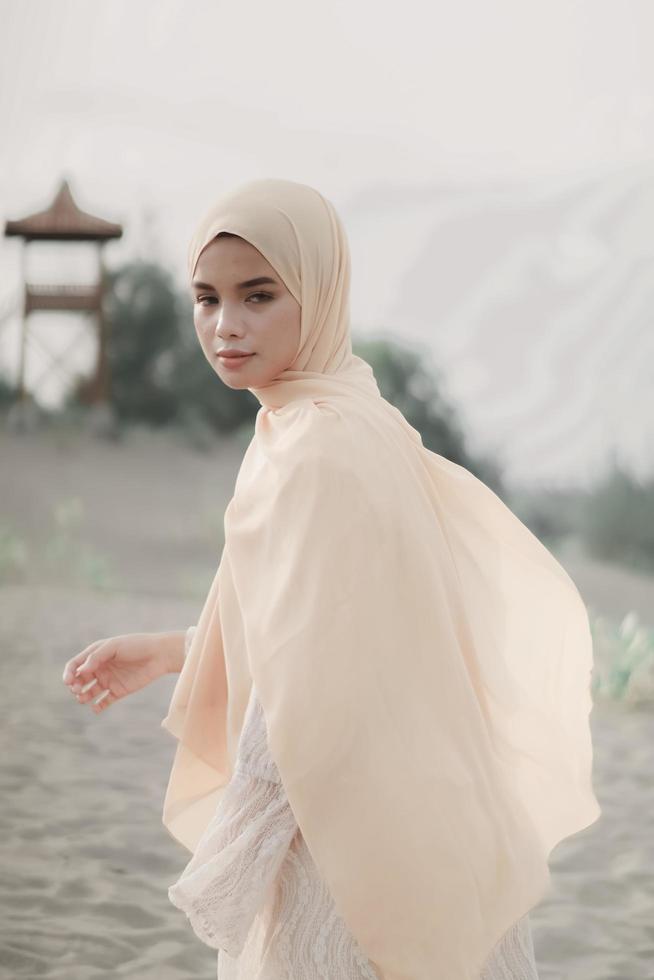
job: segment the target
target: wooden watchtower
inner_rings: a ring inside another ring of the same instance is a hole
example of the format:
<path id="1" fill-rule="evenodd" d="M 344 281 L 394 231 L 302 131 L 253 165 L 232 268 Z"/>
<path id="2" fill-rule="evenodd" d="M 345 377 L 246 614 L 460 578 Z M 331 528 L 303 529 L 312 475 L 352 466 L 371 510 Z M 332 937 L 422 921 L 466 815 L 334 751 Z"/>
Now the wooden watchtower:
<path id="1" fill-rule="evenodd" d="M 67 180 L 63 179 L 50 207 L 19 219 L 5 221 L 4 236 L 17 236 L 23 238 L 22 259 L 23 300 L 17 390 L 18 401 L 22 403 L 26 397 L 25 381 L 28 317 L 34 310 L 81 311 L 93 314 L 98 334 L 97 356 L 95 370 L 83 392 L 83 400 L 90 406 L 108 406 L 110 381 L 107 355 L 108 327 L 103 308 L 105 278 L 103 248 L 107 241 L 122 237 L 122 226 L 87 213 L 78 207 L 72 196 Z M 26 281 L 27 259 L 27 247 L 32 241 L 93 242 L 97 244 L 98 266 L 98 280 L 92 284 L 35 283 Z"/>

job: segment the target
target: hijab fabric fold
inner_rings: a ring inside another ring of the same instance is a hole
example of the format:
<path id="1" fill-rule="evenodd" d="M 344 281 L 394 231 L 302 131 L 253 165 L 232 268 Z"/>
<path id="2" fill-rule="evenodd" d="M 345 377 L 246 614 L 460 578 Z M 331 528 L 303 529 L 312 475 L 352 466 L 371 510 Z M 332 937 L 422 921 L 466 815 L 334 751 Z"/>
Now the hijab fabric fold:
<path id="1" fill-rule="evenodd" d="M 252 390 L 260 403 L 253 437 L 245 452 L 224 517 L 225 544 L 163 725 L 178 741 L 163 808 L 163 825 L 187 849 L 194 852 L 229 780 L 252 683 L 265 713 L 269 746 L 302 834 L 338 911 L 384 980 L 478 980 L 485 960 L 508 927 L 542 900 L 550 884 L 548 857 L 558 842 L 592 824 L 601 813 L 592 786 L 591 698 L 592 644 L 586 608 L 573 581 L 554 557 L 488 486 L 465 468 L 426 448 L 417 430 L 381 395 L 370 365 L 352 353 L 349 316 L 350 258 L 345 231 L 332 203 L 308 185 L 272 178 L 246 183 L 221 197 L 199 224 L 188 250 L 189 281 L 201 252 L 222 230 L 240 236 L 258 248 L 302 307 L 300 344 L 293 363 L 270 383 Z"/>

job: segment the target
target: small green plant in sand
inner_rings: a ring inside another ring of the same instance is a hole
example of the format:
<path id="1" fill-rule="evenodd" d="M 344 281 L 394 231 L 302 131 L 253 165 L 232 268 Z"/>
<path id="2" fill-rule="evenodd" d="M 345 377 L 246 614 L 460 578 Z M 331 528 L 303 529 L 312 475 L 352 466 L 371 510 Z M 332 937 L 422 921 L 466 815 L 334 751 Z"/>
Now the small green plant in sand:
<path id="1" fill-rule="evenodd" d="M 603 615 L 593 615 L 589 617 L 593 640 L 594 662 L 592 681 L 592 690 L 595 699 L 620 701 L 631 704 L 652 704 L 654 700 L 654 629 L 641 623 L 636 612 L 631 610 L 619 623 Z"/>
<path id="2" fill-rule="evenodd" d="M 114 574 L 107 559 L 88 546 L 83 540 L 84 504 L 80 497 L 71 497 L 55 503 L 52 512 L 54 528 L 43 549 L 43 558 L 46 569 L 57 574 L 58 578 L 68 582 L 88 585 L 95 588 L 115 588 Z"/>
<path id="3" fill-rule="evenodd" d="M 29 550 L 25 541 L 17 535 L 9 525 L 3 524 L 0 527 L 0 582 L 8 582 L 22 579 L 29 563 Z"/>

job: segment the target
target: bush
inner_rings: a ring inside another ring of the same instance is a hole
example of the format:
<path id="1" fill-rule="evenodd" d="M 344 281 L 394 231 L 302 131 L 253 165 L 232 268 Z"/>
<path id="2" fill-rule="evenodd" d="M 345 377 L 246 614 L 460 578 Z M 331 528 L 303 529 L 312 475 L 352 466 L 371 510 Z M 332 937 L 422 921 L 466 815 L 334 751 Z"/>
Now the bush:
<path id="1" fill-rule="evenodd" d="M 639 570 L 650 572 L 654 570 L 654 480 L 640 481 L 614 460 L 611 469 L 605 478 L 588 495 L 584 506 L 581 510 L 580 529 L 582 540 L 589 555 L 601 559 L 623 563 Z"/>

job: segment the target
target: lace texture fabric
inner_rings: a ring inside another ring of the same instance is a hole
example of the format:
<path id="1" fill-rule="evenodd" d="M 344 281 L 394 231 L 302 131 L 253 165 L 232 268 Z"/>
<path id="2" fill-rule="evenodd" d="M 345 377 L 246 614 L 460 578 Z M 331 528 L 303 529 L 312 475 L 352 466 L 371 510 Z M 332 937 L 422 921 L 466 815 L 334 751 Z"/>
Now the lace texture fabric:
<path id="1" fill-rule="evenodd" d="M 169 900 L 186 915 L 198 939 L 218 951 L 217 980 L 382 980 L 334 908 L 331 896 L 320 876 L 291 810 L 276 766 L 269 753 L 264 713 L 253 686 L 244 719 L 234 772 L 212 819 L 184 871 L 168 891 Z M 525 915 L 506 932 L 487 960 L 479 980 L 538 980 L 529 916 Z M 194 627 L 185 634 L 187 652 Z"/>

